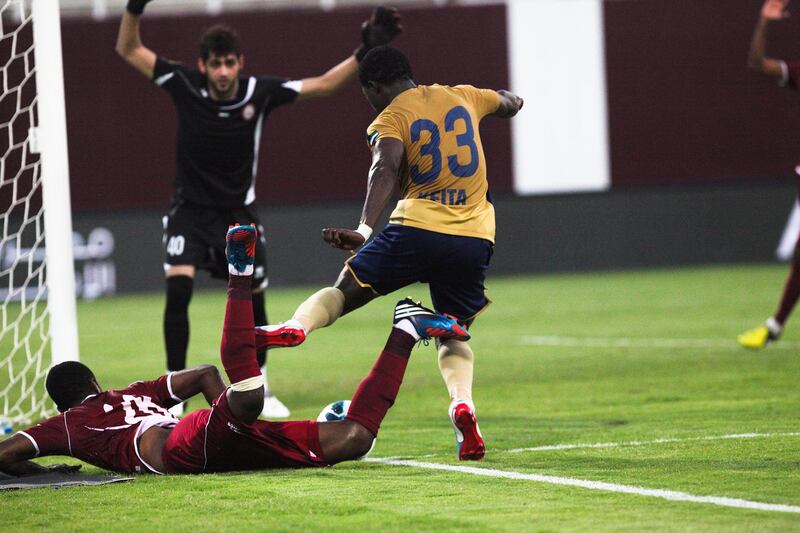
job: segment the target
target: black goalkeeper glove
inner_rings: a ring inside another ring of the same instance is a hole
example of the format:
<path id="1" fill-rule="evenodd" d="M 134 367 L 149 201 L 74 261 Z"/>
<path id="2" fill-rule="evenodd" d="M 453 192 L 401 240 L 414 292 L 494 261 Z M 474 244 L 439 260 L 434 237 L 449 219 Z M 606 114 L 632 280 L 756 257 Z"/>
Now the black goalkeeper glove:
<path id="1" fill-rule="evenodd" d="M 127 7 L 126 5 L 126 10 L 130 13 L 138 16 L 142 14 L 147 3 L 152 0 L 128 0 Z"/>
<path id="2" fill-rule="evenodd" d="M 361 32 L 362 42 L 354 53 L 358 62 L 361 62 L 366 54 L 373 48 L 387 44 L 402 31 L 402 27 L 400 23 L 400 16 L 396 8 L 386 8 L 382 6 L 378 6 L 374 10 L 370 18 L 362 23 Z"/>

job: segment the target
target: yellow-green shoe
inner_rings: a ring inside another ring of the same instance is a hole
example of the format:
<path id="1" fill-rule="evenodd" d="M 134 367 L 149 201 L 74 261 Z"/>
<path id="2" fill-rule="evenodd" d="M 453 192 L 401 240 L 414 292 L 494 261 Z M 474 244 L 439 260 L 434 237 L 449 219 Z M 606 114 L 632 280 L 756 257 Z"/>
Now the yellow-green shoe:
<path id="1" fill-rule="evenodd" d="M 769 329 L 764 325 L 747 331 L 741 334 L 737 337 L 738 343 L 743 347 L 749 349 L 763 349 L 773 338 L 773 337 Z"/>

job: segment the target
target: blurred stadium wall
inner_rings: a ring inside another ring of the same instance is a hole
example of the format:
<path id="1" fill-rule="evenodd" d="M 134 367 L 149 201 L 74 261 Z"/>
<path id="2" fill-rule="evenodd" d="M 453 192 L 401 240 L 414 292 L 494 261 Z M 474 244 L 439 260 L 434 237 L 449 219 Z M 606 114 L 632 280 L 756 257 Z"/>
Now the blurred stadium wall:
<path id="1" fill-rule="evenodd" d="M 759 5 L 749 0 L 629 0 L 510 0 L 506 2 L 400 2 L 406 31 L 395 43 L 409 54 L 419 83 L 463 83 L 516 90 L 527 100 L 525 110 L 511 122 L 487 118 L 481 128 L 499 218 L 494 274 L 771 260 L 794 198 L 793 168 L 800 157 L 797 135 L 800 119 L 797 95 L 755 78 L 746 70 L 746 56 Z M 142 78 L 113 53 L 120 2 L 62 1 L 65 16 L 62 27 L 75 229 L 86 239 L 93 228 L 108 228 L 113 236 L 112 272 L 103 274 L 118 291 L 152 290 L 162 287 L 160 221 L 168 205 L 174 168 L 175 115 L 169 96 Z M 278 284 L 332 282 L 344 256 L 322 245 L 318 232 L 322 226 L 357 223 L 370 158 L 363 136 L 373 114 L 355 83 L 333 98 L 280 108 L 266 122 L 257 182 L 258 206 L 268 229 L 271 281 Z M 142 21 L 143 42 L 165 57 L 193 63 L 200 33 L 211 24 L 222 21 L 236 27 L 243 38 L 248 71 L 298 78 L 318 74 L 346 56 L 358 41 L 358 27 L 370 8 L 353 1 L 324 1 L 276 2 L 270 11 L 232 0 L 183 3 L 157 0 Z M 800 57 L 800 22 L 792 20 L 771 30 L 770 53 L 780 57 Z"/>

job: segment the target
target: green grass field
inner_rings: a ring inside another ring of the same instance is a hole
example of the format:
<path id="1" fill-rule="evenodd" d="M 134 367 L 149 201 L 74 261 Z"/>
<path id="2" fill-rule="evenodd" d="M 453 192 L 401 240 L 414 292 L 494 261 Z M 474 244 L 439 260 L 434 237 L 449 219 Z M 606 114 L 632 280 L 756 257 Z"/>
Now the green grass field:
<path id="1" fill-rule="evenodd" d="M 0 528 L 7 531 L 56 530 L 212 531 L 501 530 L 800 530 L 800 319 L 790 324 L 781 342 L 758 353 L 738 348 L 734 336 L 766 318 L 773 310 L 786 271 L 783 265 L 773 265 L 489 279 L 492 306 L 473 327 L 476 368 L 475 399 L 488 450 L 485 461 L 466 465 L 483 471 L 442 471 L 418 463 L 459 467 L 447 413 L 448 399 L 437 368 L 434 347 L 416 348 L 397 402 L 386 419 L 371 459 L 390 457 L 418 461 L 411 466 L 368 461 L 345 463 L 329 469 L 172 477 L 140 476 L 132 483 L 98 487 L 0 493 Z M 271 385 L 298 418 L 315 417 L 322 406 L 334 400 L 349 398 L 384 343 L 396 297 L 379 300 L 313 335 L 302 347 L 271 353 Z M 79 306 L 82 359 L 94 369 L 103 387 L 114 388 L 162 373 L 161 294 L 83 302 Z M 217 363 L 224 294 L 221 290 L 196 294 L 191 308 L 192 332 L 190 364 Z M 792 506 L 784 511 L 739 508 L 645 495 L 641 489 L 658 489 L 693 495 Z M 284 319 L 313 288 L 271 290 L 268 305 L 273 320 Z M 429 301 L 424 287 L 414 287 L 407 293 Z M 614 484 L 589 487 L 562 484 L 577 481 Z"/>

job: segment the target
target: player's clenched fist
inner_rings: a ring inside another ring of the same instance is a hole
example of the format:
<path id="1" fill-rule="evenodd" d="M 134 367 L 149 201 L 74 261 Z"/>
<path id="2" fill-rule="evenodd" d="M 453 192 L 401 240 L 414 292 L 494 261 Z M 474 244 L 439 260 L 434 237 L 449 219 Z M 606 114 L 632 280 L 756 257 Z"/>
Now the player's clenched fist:
<path id="1" fill-rule="evenodd" d="M 762 18 L 768 20 L 779 20 L 790 17 L 790 13 L 786 10 L 790 0 L 766 0 L 762 6 L 761 15 Z"/>
<path id="2" fill-rule="evenodd" d="M 403 29 L 400 23 L 400 16 L 396 8 L 388 8 L 381 6 L 377 6 L 373 12 L 370 18 L 362 23 L 361 32 L 362 42 L 354 52 L 357 60 L 360 62 L 369 50 L 378 46 L 386 45 L 400 33 Z"/>
<path id="3" fill-rule="evenodd" d="M 363 235 L 354 230 L 339 228 L 324 228 L 322 231 L 323 239 L 328 243 L 337 248 L 345 250 L 354 250 L 365 243 L 365 239 Z"/>

